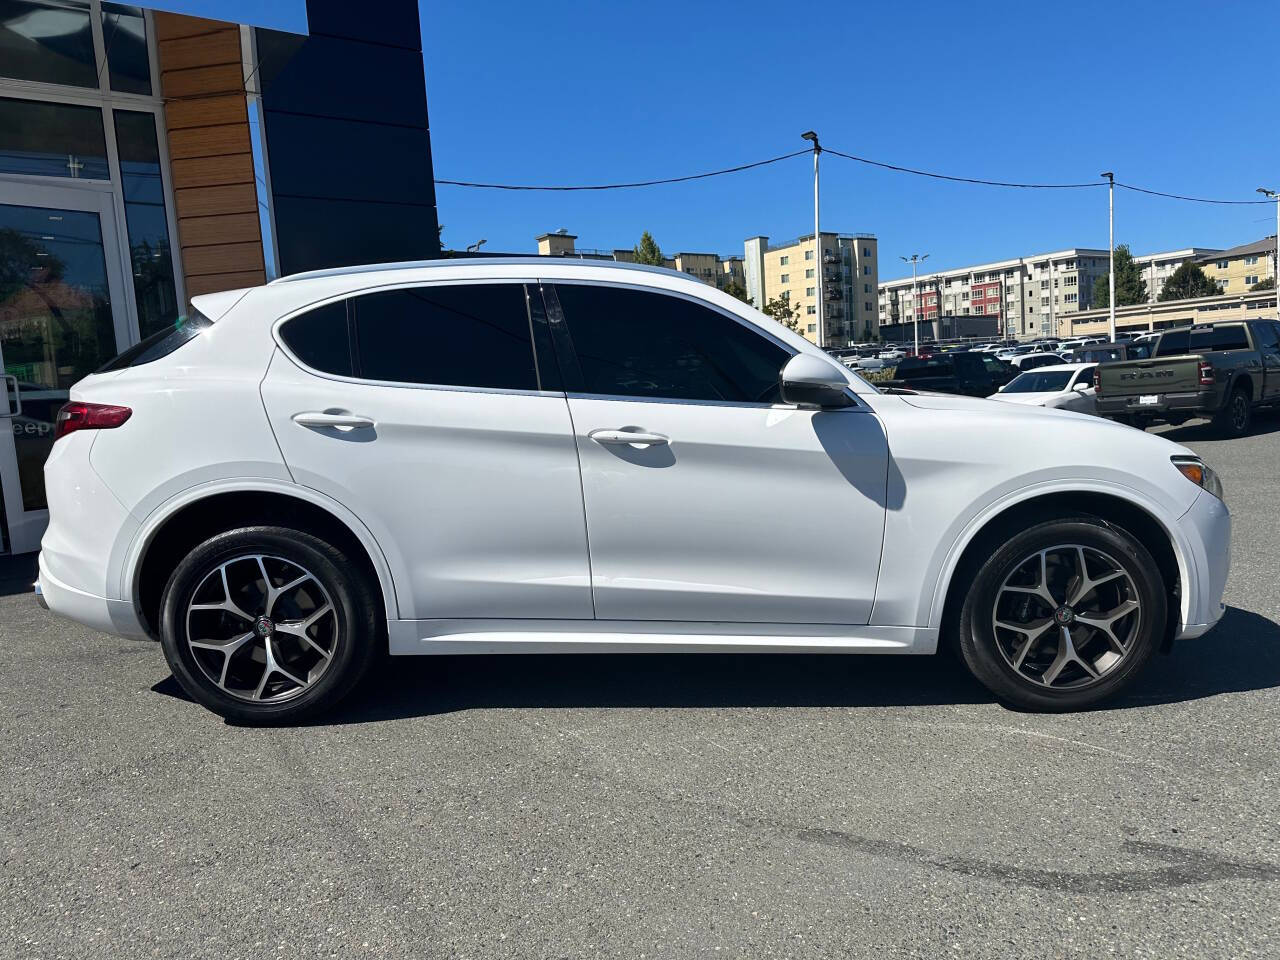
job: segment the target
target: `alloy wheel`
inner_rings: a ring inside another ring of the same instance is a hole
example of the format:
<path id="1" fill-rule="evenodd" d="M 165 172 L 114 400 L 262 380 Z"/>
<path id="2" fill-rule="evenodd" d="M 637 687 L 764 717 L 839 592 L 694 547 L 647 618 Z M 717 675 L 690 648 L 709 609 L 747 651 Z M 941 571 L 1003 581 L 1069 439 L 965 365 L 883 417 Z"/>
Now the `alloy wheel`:
<path id="1" fill-rule="evenodd" d="M 186 642 L 194 660 L 206 678 L 227 695 L 251 702 L 281 702 L 298 696 L 320 679 L 332 662 L 341 640 L 337 614 L 330 596 L 317 577 L 294 561 L 276 556 L 253 554 L 226 560 L 207 574 L 193 593 L 186 612 Z"/>
<path id="2" fill-rule="evenodd" d="M 1116 670 L 1131 653 L 1142 625 L 1142 606 L 1134 580 L 1122 564 L 1103 550 L 1079 544 L 1062 544 L 1033 552 L 1016 565 L 996 592 L 992 620 L 996 644 L 1006 663 L 1021 677 L 1039 686 L 1055 689 L 1078 689 L 1096 684 Z"/>
<path id="3" fill-rule="evenodd" d="M 1233 426 L 1236 432 L 1243 432 L 1247 424 L 1248 415 L 1249 401 L 1243 393 L 1237 391 L 1232 400 L 1232 420 Z"/>

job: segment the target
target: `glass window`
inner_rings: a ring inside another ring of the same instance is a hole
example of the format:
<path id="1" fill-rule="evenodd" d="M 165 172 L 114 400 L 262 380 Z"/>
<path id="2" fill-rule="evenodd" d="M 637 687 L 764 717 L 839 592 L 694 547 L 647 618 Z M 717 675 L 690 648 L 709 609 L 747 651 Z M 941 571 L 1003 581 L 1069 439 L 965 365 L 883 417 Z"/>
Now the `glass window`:
<path id="1" fill-rule="evenodd" d="M 179 314 L 154 116 L 150 113 L 116 110 L 114 115 L 134 285 L 142 337 L 168 327 Z"/>
<path id="2" fill-rule="evenodd" d="M 1161 335 L 1155 353 L 1155 357 L 1182 355 L 1188 353 L 1189 335 L 1189 329 L 1183 329 L 1167 332 Z"/>
<path id="3" fill-rule="evenodd" d="M 582 371 L 585 392 L 604 395 L 693 400 L 770 403 L 779 401 L 779 375 L 791 352 L 730 317 L 693 302 L 661 293 L 590 285 L 562 284 L 556 288 Z"/>
<path id="4" fill-rule="evenodd" d="M 346 301 L 339 301 L 312 310 L 291 319 L 281 326 L 280 335 L 286 346 L 305 364 L 318 371 L 345 376 L 353 376 L 353 368 Z"/>
<path id="5" fill-rule="evenodd" d="M 105 180 L 109 179 L 102 112 L 100 108 L 56 103 L 0 98 L 0 173 L 4 173 Z"/>
<path id="6" fill-rule="evenodd" d="M 87 87 L 98 87 L 89 7 L 88 3 L 71 0 L 0 0 L 0 75 L 15 79 Z"/>
<path id="7" fill-rule="evenodd" d="M 1007 393 L 1027 393 L 1056 392 L 1065 390 L 1073 375 L 1068 371 L 1036 371 L 1021 374 L 1015 378 L 1006 386 L 1002 392 Z"/>
<path id="8" fill-rule="evenodd" d="M 1248 349 L 1249 343 L 1243 324 L 1219 324 L 1207 329 L 1192 330 L 1190 338 L 1190 352 L 1194 353 L 1225 350 Z"/>
<path id="9" fill-rule="evenodd" d="M 157 331 L 118 355 L 99 369 L 97 373 L 111 372 L 156 361 L 172 353 L 211 326 L 212 322 L 195 310 L 190 316 L 180 316 L 171 324 Z"/>
<path id="10" fill-rule="evenodd" d="M 525 291 L 522 284 L 449 284 L 374 293 L 354 298 L 357 376 L 372 380 L 488 388 L 536 390 L 538 386 Z"/>
<path id="11" fill-rule="evenodd" d="M 110 86 L 113 91 L 151 95 L 150 67 L 144 15 L 140 7 L 108 2 L 102 2 L 102 19 L 103 41 L 106 52 Z"/>
<path id="12" fill-rule="evenodd" d="M 1095 377 L 1096 367 L 1089 367 L 1079 373 L 1071 386 L 1075 387 L 1081 386 L 1092 387 L 1095 385 Z"/>

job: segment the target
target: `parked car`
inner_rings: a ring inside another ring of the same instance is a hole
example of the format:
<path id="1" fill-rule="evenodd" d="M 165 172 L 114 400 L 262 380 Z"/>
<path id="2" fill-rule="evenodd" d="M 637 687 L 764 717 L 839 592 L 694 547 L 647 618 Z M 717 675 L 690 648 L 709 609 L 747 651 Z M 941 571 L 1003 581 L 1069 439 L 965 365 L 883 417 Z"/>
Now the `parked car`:
<path id="1" fill-rule="evenodd" d="M 847 365 L 856 370 L 876 371 L 881 370 L 890 365 L 889 361 L 882 360 L 877 357 L 860 357 L 855 360 L 847 361 Z"/>
<path id="2" fill-rule="evenodd" d="M 880 385 L 885 387 L 986 397 L 1013 378 L 1017 370 L 989 355 L 966 352 L 940 355 L 926 358 L 907 358 L 898 363 L 893 375 L 894 379 Z"/>
<path id="3" fill-rule="evenodd" d="M 1059 353 L 1041 352 L 1032 352 L 1011 357 L 1007 362 L 1019 371 L 1027 371 L 1046 366 L 1063 364 L 1067 361 Z"/>
<path id="4" fill-rule="evenodd" d="M 1151 349 L 1150 344 L 1127 341 L 1117 341 L 1109 343 L 1098 343 L 1079 348 L 1072 352 L 1070 359 L 1074 362 L 1106 363 L 1149 358 Z"/>
<path id="5" fill-rule="evenodd" d="M 1003 700 L 1033 710 L 1082 708 L 1122 689 L 1171 638 L 1200 636 L 1219 619 L 1229 554 L 1229 517 L 1215 474 L 1186 448 L 1100 420 L 965 397 L 884 394 L 800 337 L 735 298 L 672 270 L 545 258 L 497 258 L 320 270 L 246 290 L 195 296 L 188 321 L 153 335 L 72 387 L 45 470 L 50 519 L 40 555 L 37 594 L 54 611 L 113 635 L 159 638 L 170 669 L 193 700 L 242 723 L 293 721 L 332 706 L 365 674 L 376 655 L 596 651 L 830 651 L 932 654 L 943 641 Z"/>
<path id="6" fill-rule="evenodd" d="M 1095 382 L 1096 363 L 1063 364 L 1022 373 L 990 397 L 994 400 L 1092 414 L 1096 413 Z"/>
<path id="7" fill-rule="evenodd" d="M 1161 332 L 1149 359 L 1103 364 L 1098 380 L 1098 413 L 1144 427 L 1157 420 L 1178 424 L 1196 416 L 1212 417 L 1217 430 L 1225 436 L 1239 436 L 1248 431 L 1255 408 L 1280 406 L 1280 324 L 1273 320 L 1248 320 L 1177 328 Z"/>
<path id="8" fill-rule="evenodd" d="M 907 350 L 900 348 L 889 348 L 881 351 L 877 354 L 878 359 L 890 361 L 901 359 L 907 356 Z"/>

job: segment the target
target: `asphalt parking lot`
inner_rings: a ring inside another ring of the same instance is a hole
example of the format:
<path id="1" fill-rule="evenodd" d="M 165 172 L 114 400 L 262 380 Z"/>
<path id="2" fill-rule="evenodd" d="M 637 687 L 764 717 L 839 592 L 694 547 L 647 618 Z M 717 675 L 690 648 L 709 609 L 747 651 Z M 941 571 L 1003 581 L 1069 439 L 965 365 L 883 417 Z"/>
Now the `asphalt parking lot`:
<path id="1" fill-rule="evenodd" d="M 1235 520 L 1228 614 L 1216 631 L 1159 659 L 1125 698 L 1093 713 L 1048 717 L 1009 712 L 945 660 L 795 656 L 456 658 L 401 661 L 325 725 L 267 731 L 232 727 L 183 698 L 155 646 L 107 638 L 39 611 L 24 588 L 22 565 L 10 565 L 0 606 L 0 953 L 4 957 L 814 957 L 1278 957 L 1280 945 L 1280 418 L 1268 417 L 1241 441 L 1215 441 L 1202 424 L 1161 430 L 1201 453 L 1222 476 Z"/>

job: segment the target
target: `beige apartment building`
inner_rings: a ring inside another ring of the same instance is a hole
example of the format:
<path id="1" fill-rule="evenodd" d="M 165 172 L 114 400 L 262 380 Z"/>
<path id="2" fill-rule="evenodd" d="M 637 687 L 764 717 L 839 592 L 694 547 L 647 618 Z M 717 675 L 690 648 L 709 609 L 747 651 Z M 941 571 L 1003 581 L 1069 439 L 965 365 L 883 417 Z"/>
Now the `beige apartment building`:
<path id="1" fill-rule="evenodd" d="M 1277 315 L 1277 296 L 1274 290 L 1253 293 L 1225 294 L 1212 297 L 1138 304 L 1116 308 L 1116 330 L 1122 333 L 1136 333 L 1159 330 L 1191 324 L 1211 323 L 1247 319 L 1275 319 Z M 1107 336 L 1109 332 L 1109 316 L 1106 308 L 1071 314 L 1060 332 L 1061 336 Z"/>
<path id="2" fill-rule="evenodd" d="M 1215 248 L 1192 247 L 1172 251 L 1134 256 L 1133 260 L 1141 269 L 1143 278 L 1146 283 L 1147 301 L 1153 304 L 1157 301 L 1166 281 L 1181 265 L 1189 260 L 1194 261 L 1223 252 Z"/>
<path id="3" fill-rule="evenodd" d="M 718 254 L 681 252 L 664 259 L 664 266 L 685 273 L 721 290 L 729 290 L 734 287 L 745 289 L 745 274 L 743 260 L 737 257 L 722 257 Z M 536 237 L 538 255 L 557 256 L 625 262 L 634 262 L 634 249 L 620 248 L 612 250 L 584 249 L 576 247 L 577 236 L 562 230 Z"/>
<path id="4" fill-rule="evenodd" d="M 1210 252 L 1196 258 L 1205 273 L 1218 284 L 1220 290 L 1226 294 L 1236 295 L 1248 293 L 1253 285 L 1275 277 L 1276 236 L 1271 236 L 1264 239 L 1225 250 Z"/>
<path id="5" fill-rule="evenodd" d="M 876 294 L 878 283 L 878 243 L 873 234 L 847 234 L 822 232 L 819 246 L 809 235 L 771 245 L 767 236 L 756 236 L 745 240 L 744 266 L 748 299 L 761 310 L 771 300 L 784 299 L 799 307 L 799 332 L 811 341 L 829 346 L 842 346 L 876 337 L 878 328 Z M 823 296 L 823 317 L 825 335 L 820 337 L 817 324 L 818 295 Z"/>
<path id="6" fill-rule="evenodd" d="M 878 323 L 890 324 L 937 320 L 943 317 L 996 317 L 998 332 L 1005 337 L 1026 339 L 1059 333 L 1068 316 L 1091 305 L 1094 287 L 1100 277 L 1105 284 L 1109 261 L 1106 249 L 1073 248 L 926 274 L 889 281 L 879 286 L 877 300 Z"/>

